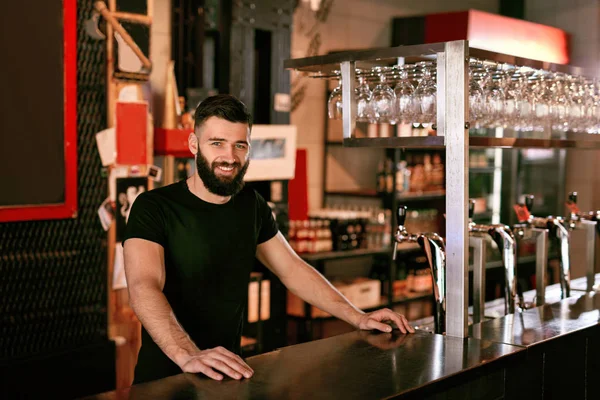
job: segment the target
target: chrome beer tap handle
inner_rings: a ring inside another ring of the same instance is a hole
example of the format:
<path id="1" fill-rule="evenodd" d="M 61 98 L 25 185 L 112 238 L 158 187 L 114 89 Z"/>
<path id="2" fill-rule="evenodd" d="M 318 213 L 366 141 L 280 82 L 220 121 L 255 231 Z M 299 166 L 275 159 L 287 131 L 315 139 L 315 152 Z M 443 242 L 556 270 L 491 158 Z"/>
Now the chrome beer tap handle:
<path id="1" fill-rule="evenodd" d="M 406 220 L 407 206 L 398 206 L 397 215 L 398 228 L 394 237 L 395 241 L 393 257 L 395 261 L 397 254 L 397 245 L 401 243 L 410 242 L 417 242 L 425 254 L 432 275 L 433 289 L 435 301 L 434 320 L 435 325 L 434 332 L 440 334 L 445 333 L 446 321 L 446 290 L 445 279 L 446 273 L 445 268 L 446 264 L 445 245 L 443 240 L 437 233 L 420 233 L 416 234 L 408 233 L 404 225 Z"/>

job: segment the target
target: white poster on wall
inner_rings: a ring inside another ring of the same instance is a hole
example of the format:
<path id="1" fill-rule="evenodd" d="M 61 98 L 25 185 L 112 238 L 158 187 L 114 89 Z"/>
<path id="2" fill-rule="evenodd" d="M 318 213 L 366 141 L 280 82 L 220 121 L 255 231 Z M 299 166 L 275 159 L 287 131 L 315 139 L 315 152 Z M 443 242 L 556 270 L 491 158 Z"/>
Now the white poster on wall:
<path id="1" fill-rule="evenodd" d="M 280 180 L 286 180 L 293 179 L 295 175 L 296 145 L 297 128 L 293 125 L 253 125 L 251 135 L 250 164 L 244 180 L 249 181 Z"/>

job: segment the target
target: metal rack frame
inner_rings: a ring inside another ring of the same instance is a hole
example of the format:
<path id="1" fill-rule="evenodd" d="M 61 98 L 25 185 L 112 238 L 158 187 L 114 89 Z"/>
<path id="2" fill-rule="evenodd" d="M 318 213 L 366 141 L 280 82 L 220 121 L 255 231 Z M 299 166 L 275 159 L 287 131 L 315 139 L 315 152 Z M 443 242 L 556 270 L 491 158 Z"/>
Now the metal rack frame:
<path id="1" fill-rule="evenodd" d="M 493 61 L 553 71 L 595 77 L 599 76 L 594 72 L 576 67 L 554 64 L 470 48 L 466 40 L 439 43 L 353 51 L 284 61 L 284 68 L 326 75 L 341 70 L 344 146 L 353 147 L 427 148 L 446 148 L 446 282 L 447 294 L 446 335 L 463 338 L 468 336 L 468 246 L 469 242 L 468 225 L 468 178 L 469 174 L 468 157 L 469 147 L 600 149 L 600 135 L 566 133 L 557 138 L 545 139 L 469 137 L 468 70 L 471 56 Z M 357 107 L 354 96 L 356 84 L 356 69 L 367 66 L 396 64 L 410 57 L 415 58 L 435 58 L 437 66 L 437 137 L 421 137 L 358 138 L 352 137 L 355 131 Z"/>

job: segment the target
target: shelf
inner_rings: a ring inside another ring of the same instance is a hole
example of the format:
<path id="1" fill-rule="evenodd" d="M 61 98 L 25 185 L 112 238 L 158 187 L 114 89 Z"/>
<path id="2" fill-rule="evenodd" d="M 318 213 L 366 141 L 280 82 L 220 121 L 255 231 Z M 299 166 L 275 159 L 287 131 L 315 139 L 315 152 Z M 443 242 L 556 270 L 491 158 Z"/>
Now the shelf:
<path id="1" fill-rule="evenodd" d="M 305 254 L 300 254 L 300 257 L 304 260 L 308 262 L 332 260 L 378 255 L 391 255 L 392 249 L 390 248 L 385 248 L 381 249 L 362 249 L 342 251 L 325 252 Z M 398 247 L 398 252 L 400 253 L 413 251 L 421 248 L 416 244 L 404 244 Z"/>
<path id="2" fill-rule="evenodd" d="M 376 65 L 388 65 L 397 64 L 397 57 L 403 57 L 407 63 L 413 62 L 412 57 L 421 60 L 424 56 L 433 59 L 436 54 L 445 52 L 445 42 L 360 50 L 339 52 L 326 55 L 284 60 L 283 67 L 287 69 L 293 69 L 304 72 L 312 72 L 324 75 L 328 75 L 340 70 L 340 63 L 347 61 L 356 61 L 356 69 L 370 68 Z M 573 75 L 580 75 L 595 78 L 600 77 L 597 71 L 569 65 L 559 64 L 536 60 L 469 47 L 467 56 L 492 61 L 519 66 L 523 66 L 555 72 L 561 72 Z"/>
<path id="3" fill-rule="evenodd" d="M 420 57 L 434 54 L 444 52 L 445 44 L 443 43 L 428 44 L 370 49 L 366 50 L 352 51 L 347 51 L 318 56 L 309 57 L 298 59 L 290 59 L 284 60 L 283 67 L 286 69 L 294 69 L 305 72 L 315 72 L 323 74 L 330 74 L 340 69 L 340 63 L 347 61 L 357 61 L 356 68 L 370 68 L 375 65 L 386 65 L 392 63 L 397 63 L 397 57 Z"/>
<path id="4" fill-rule="evenodd" d="M 469 144 L 471 148 L 475 148 L 479 147 L 484 148 L 494 147 L 499 148 L 541 148 L 548 149 L 553 148 L 566 149 L 570 148 L 581 149 L 600 149 L 600 135 L 580 133 L 568 133 L 565 139 L 545 139 L 523 138 L 504 138 L 482 137 L 475 136 L 469 137 Z M 428 136 L 426 137 L 396 137 L 374 138 L 350 138 L 343 141 L 345 147 L 372 147 L 395 148 L 408 148 L 417 149 L 421 148 L 436 149 L 441 149 L 445 148 L 444 136 Z"/>
<path id="5" fill-rule="evenodd" d="M 324 193 L 327 195 L 344 196 L 355 197 L 380 197 L 376 190 L 370 189 L 359 189 L 357 190 L 349 190 L 327 191 Z"/>
<path id="6" fill-rule="evenodd" d="M 399 193 L 397 199 L 401 201 L 411 201 L 428 200 L 444 198 L 446 193 L 444 190 L 436 190 L 434 191 L 415 192 Z M 374 190 L 367 189 L 363 190 L 334 191 L 326 191 L 325 195 L 337 196 L 360 197 L 382 197 L 389 196 L 391 193 L 385 193 L 379 194 Z"/>
<path id="7" fill-rule="evenodd" d="M 414 137 L 388 137 L 366 138 L 354 138 L 344 139 L 343 142 L 345 147 L 371 147 L 394 148 L 408 148 L 417 149 L 421 148 L 430 149 L 445 149 L 445 144 L 444 137 L 440 136 L 416 136 Z"/>
<path id="8" fill-rule="evenodd" d="M 469 173 L 493 173 L 498 170 L 500 170 L 503 168 L 499 167 L 469 167 Z"/>
<path id="9" fill-rule="evenodd" d="M 445 198 L 446 194 L 446 190 L 438 190 L 434 191 L 415 192 L 401 193 L 397 194 L 397 200 L 400 201 L 429 200 Z"/>
<path id="10" fill-rule="evenodd" d="M 469 137 L 470 147 L 486 147 L 509 148 L 553 148 L 566 149 L 570 148 L 581 149 L 600 149 L 600 135 L 580 133 L 568 133 L 566 139 L 544 139 L 522 138 L 503 138 L 481 137 Z"/>

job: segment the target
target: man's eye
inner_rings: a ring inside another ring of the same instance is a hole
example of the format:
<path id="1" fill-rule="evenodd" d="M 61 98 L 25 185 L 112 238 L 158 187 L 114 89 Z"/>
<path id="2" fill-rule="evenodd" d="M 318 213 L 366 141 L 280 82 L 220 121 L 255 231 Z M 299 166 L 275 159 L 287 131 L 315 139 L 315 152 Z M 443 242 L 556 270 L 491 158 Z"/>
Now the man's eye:
<path id="1" fill-rule="evenodd" d="M 243 150 L 247 149 L 247 146 L 243 144 L 238 144 L 236 145 L 238 149 Z"/>
<path id="2" fill-rule="evenodd" d="M 215 146 L 219 146 L 222 144 L 219 142 L 213 142 L 212 145 Z"/>

